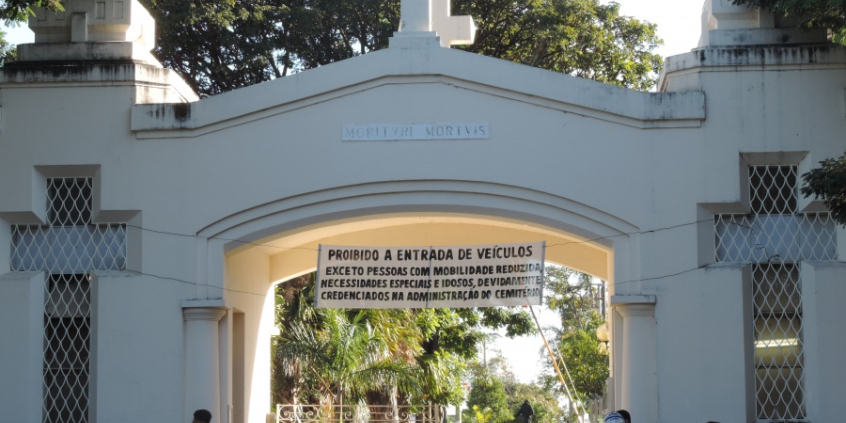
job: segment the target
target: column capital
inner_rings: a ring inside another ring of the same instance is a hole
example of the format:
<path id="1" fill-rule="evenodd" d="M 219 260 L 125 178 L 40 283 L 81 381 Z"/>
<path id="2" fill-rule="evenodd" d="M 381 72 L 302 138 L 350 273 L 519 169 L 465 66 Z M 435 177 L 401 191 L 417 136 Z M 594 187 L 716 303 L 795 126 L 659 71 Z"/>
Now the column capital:
<path id="1" fill-rule="evenodd" d="M 618 304 L 614 306 L 616 310 L 620 312 L 624 318 L 631 317 L 654 317 L 655 311 L 655 303 L 624 303 L 622 304 Z"/>
<path id="2" fill-rule="evenodd" d="M 183 308 L 183 315 L 184 321 L 190 321 L 201 320 L 217 322 L 226 314 L 226 309 L 218 307 L 191 307 L 187 308 Z"/>

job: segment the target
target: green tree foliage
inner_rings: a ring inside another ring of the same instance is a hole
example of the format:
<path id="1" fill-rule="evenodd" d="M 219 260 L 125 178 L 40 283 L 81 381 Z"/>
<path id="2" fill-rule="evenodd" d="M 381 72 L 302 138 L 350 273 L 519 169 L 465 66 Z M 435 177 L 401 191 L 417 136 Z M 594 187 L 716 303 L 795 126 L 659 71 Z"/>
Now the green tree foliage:
<path id="1" fill-rule="evenodd" d="M 550 309 L 556 311 L 559 315 L 564 331 L 569 331 L 575 329 L 586 329 L 590 326 L 595 326 L 604 322 L 597 311 L 599 305 L 597 293 L 592 284 L 592 279 L 589 275 L 577 272 L 571 269 L 555 266 L 547 266 L 545 270 L 545 301 Z"/>
<path id="2" fill-rule="evenodd" d="M 805 184 L 801 189 L 802 194 L 807 197 L 812 195 L 819 200 L 821 198 L 830 211 L 833 218 L 837 223 L 846 226 L 846 153 L 838 159 L 830 158 L 820 162 L 820 167 L 812 170 L 802 175 Z"/>
<path id="3" fill-rule="evenodd" d="M 14 62 L 17 57 L 17 49 L 6 40 L 6 34 L 4 31 L 0 31 L 0 67 L 10 62 Z"/>
<path id="4" fill-rule="evenodd" d="M 493 411 L 489 408 L 482 409 L 479 405 L 474 405 L 469 409 L 471 414 L 467 414 L 468 417 L 463 417 L 463 421 L 469 421 L 475 423 L 493 423 L 494 421 Z"/>
<path id="5" fill-rule="evenodd" d="M 522 404 L 523 400 L 528 400 L 532 406 L 534 411 L 533 423 L 550 423 L 559 422 L 564 415 L 558 404 L 558 401 L 550 390 L 545 389 L 541 386 L 518 383 L 510 384 L 506 383 L 506 390 L 512 417 L 516 414 Z M 515 423 L 521 422 L 523 419 L 513 419 Z"/>
<path id="6" fill-rule="evenodd" d="M 454 0 L 452 14 L 473 16 L 479 29 L 475 43 L 464 49 L 493 57 L 635 89 L 646 90 L 654 85 L 653 73 L 657 73 L 662 65 L 662 58 L 651 51 L 663 42 L 656 36 L 656 26 L 620 14 L 620 6 L 613 2 L 602 4 L 597 0 L 492 0 L 486 1 Z"/>
<path id="7" fill-rule="evenodd" d="M 205 96 L 227 91 L 385 48 L 399 21 L 400 0 L 140 0 L 157 21 L 157 46 L 154 53 L 165 66 L 180 73 L 197 92 Z M 662 41 L 656 36 L 655 25 L 620 15 L 617 3 L 602 4 L 597 0 L 452 0 L 453 15 L 467 14 L 472 15 L 479 29 L 475 44 L 464 48 L 468 51 L 640 90 L 651 88 L 662 64 L 661 57 L 651 52 Z M 0 11 L 5 19 L 21 21 L 31 13 L 31 8 L 42 6 L 55 10 L 61 10 L 60 0 L 0 0 Z"/>
<path id="8" fill-rule="evenodd" d="M 609 375 L 608 358 L 607 351 L 597 337 L 596 329 L 605 322 L 599 311 L 599 293 L 588 275 L 579 273 L 567 268 L 548 266 L 545 275 L 546 301 L 550 308 L 557 311 L 561 319 L 561 328 L 558 334 L 556 343 L 560 358 L 559 366 L 564 373 L 563 363 L 568 370 L 575 386 L 576 399 L 585 402 L 600 399 L 604 394 L 606 381 Z M 553 374 L 549 364 L 545 378 L 546 385 L 560 393 L 564 391 L 556 375 Z"/>
<path id="9" fill-rule="evenodd" d="M 232 90 L 385 48 L 399 21 L 399 0 L 140 0 L 157 20 L 157 46 L 154 53 L 165 66 L 180 73 L 197 92 L 204 96 Z M 617 3 L 602 4 L 596 0 L 453 0 L 453 15 L 470 14 L 479 28 L 476 44 L 466 47 L 468 51 L 644 91 L 652 87 L 662 63 L 660 57 L 651 51 L 662 42 L 657 38 L 654 25 L 620 15 Z M 56 10 L 62 7 L 59 0 L 0 0 L 0 11 L 5 19 L 21 21 L 31 14 L 31 8 L 41 6 Z"/>
<path id="10" fill-rule="evenodd" d="M 342 396 L 348 399 L 363 400 L 370 404 L 388 404 L 391 399 L 401 401 L 426 401 L 442 404 L 456 404 L 463 400 L 464 393 L 460 382 L 464 372 L 464 363 L 475 358 L 477 345 L 483 339 L 481 328 L 504 328 L 508 334 L 521 335 L 530 330 L 530 317 L 522 309 L 495 309 L 349 310 L 331 311 L 313 308 L 314 273 L 282 283 L 277 289 L 276 322 L 283 334 L 274 340 L 273 369 L 273 384 L 274 400 L 279 403 L 302 403 L 333 402 Z M 340 359 L 340 352 L 356 350 L 336 347 L 353 341 L 343 341 L 342 334 L 356 335 L 360 346 L 368 346 L 379 352 L 344 360 Z M 363 377 L 370 374 L 373 383 L 351 379 L 353 374 Z M 329 384 L 329 375 L 342 381 L 335 385 Z"/>
<path id="11" fill-rule="evenodd" d="M 774 13 L 786 16 L 791 16 L 799 18 L 802 26 L 809 27 L 820 27 L 840 30 L 846 27 L 846 3 L 842 0 L 731 0 L 734 5 L 746 5 L 773 11 Z"/>
<path id="12" fill-rule="evenodd" d="M 287 376 L 300 378 L 310 381 L 308 385 L 321 404 L 357 403 L 365 398 L 368 392 L 382 389 L 386 386 L 395 386 L 402 392 L 421 395 L 418 369 L 390 352 L 389 341 L 367 321 L 366 311 L 357 312 L 351 319 L 341 310 L 327 309 L 318 311 L 322 324 L 317 328 L 302 322 L 293 323 L 289 332 L 282 334 L 283 341 L 278 344 L 275 352 Z"/>
<path id="13" fill-rule="evenodd" d="M 2 0 L 0 3 L 0 18 L 4 19 L 7 23 L 12 21 L 19 22 L 26 20 L 30 16 L 34 15 L 33 8 L 43 7 L 49 10 L 58 11 L 64 10 L 60 0 Z"/>
<path id="14" fill-rule="evenodd" d="M 465 411 L 462 416 L 463 421 L 467 421 L 471 423 L 500 423 L 511 422 L 514 418 L 510 409 L 503 382 L 485 369 L 481 368 L 476 371 L 470 383 L 471 389 L 466 402 L 469 412 Z"/>
<path id="15" fill-rule="evenodd" d="M 477 362 L 469 366 L 471 377 L 471 390 L 467 400 L 469 409 L 464 412 L 462 418 L 473 423 L 483 423 L 479 418 L 479 414 L 490 423 L 512 422 L 517 423 L 522 422 L 522 418 L 514 417 L 525 399 L 533 406 L 534 412 L 533 423 L 553 423 L 559 421 L 563 417 L 563 413 L 553 392 L 542 386 L 515 382 L 515 376 L 502 356 L 498 355 L 489 360 L 487 364 Z M 505 404 L 501 403 L 503 399 L 499 390 L 500 385 L 504 393 Z M 471 404 L 476 406 L 478 410 L 473 410 Z"/>
<path id="16" fill-rule="evenodd" d="M 596 336 L 595 327 L 591 329 L 577 329 L 563 335 L 559 342 L 559 350 L 573 380 L 575 384 L 576 396 L 579 400 L 585 401 L 599 399 L 604 395 L 606 381 L 609 375 L 608 364 L 608 355 Z"/>
<path id="17" fill-rule="evenodd" d="M 272 358 L 274 399 L 281 403 L 335 404 L 342 401 L 357 402 L 366 399 L 370 403 L 385 404 L 394 393 L 404 398 L 413 397 L 422 398 L 433 377 L 445 387 L 458 383 L 456 375 L 454 381 L 449 379 L 453 372 L 460 374 L 450 360 L 440 359 L 421 367 L 416 360 L 419 356 L 421 333 L 407 310 L 367 310 L 351 311 L 314 308 L 312 302 L 314 291 L 314 274 L 287 281 L 278 288 L 276 315 L 277 324 L 281 329 L 281 336 L 275 339 Z"/>
<path id="18" fill-rule="evenodd" d="M 140 0 L 157 20 L 158 41 L 155 53 L 165 66 L 182 74 L 193 88 L 203 95 L 210 95 L 284 76 L 296 71 L 316 67 L 387 46 L 387 39 L 391 32 L 390 25 L 398 21 L 398 5 L 397 1 L 364 0 Z"/>

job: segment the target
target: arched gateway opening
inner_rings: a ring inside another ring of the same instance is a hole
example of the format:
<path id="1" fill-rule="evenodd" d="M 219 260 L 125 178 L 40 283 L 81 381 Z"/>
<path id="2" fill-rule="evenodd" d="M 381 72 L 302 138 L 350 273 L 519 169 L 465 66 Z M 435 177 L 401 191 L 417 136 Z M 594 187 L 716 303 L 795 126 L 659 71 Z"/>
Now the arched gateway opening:
<path id="1" fill-rule="evenodd" d="M 573 268 L 609 281 L 613 292 L 613 283 L 619 277 L 621 264 L 628 262 L 628 238 L 637 228 L 613 216 L 554 195 L 518 187 L 474 181 L 393 181 L 365 185 L 345 186 L 281 200 L 235 214 L 204 229 L 202 235 L 209 238 L 209 280 L 221 280 L 223 306 L 232 311 L 219 324 L 221 353 L 220 395 L 222 409 L 232 412 L 232 422 L 261 422 L 270 408 L 270 338 L 275 331 L 273 319 L 273 288 L 276 284 L 315 269 L 319 245 L 394 246 L 430 246 L 496 244 L 536 241 L 546 241 L 545 260 Z"/>

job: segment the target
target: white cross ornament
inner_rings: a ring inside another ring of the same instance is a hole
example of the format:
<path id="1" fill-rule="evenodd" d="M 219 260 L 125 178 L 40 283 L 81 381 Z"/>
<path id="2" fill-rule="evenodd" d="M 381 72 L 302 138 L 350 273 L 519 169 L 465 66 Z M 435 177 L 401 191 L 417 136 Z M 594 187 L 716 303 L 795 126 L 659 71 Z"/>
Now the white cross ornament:
<path id="1" fill-rule="evenodd" d="M 476 28 L 471 16 L 450 16 L 450 0 L 401 0 L 401 16 L 399 32 L 407 36 L 411 33 L 421 33 L 420 36 L 431 36 L 433 32 L 439 37 L 441 46 L 446 47 L 453 45 L 465 45 L 474 43 Z"/>

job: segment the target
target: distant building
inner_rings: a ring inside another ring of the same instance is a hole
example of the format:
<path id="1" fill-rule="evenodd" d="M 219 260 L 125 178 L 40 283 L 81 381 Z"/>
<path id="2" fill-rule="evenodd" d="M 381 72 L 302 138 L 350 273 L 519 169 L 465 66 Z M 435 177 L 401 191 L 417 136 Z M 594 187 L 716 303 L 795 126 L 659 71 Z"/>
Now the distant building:
<path id="1" fill-rule="evenodd" d="M 473 33 L 469 17 L 446 24 L 442 1 L 403 4 L 405 26 L 388 49 L 200 101 L 181 79 L 151 58 L 153 21 L 135 1 L 76 0 L 60 16 L 41 12 L 31 21 L 36 43 L 20 46 L 20 64 L 2 69 L 0 88 L 0 420 L 19 423 L 76 422 L 187 422 L 195 409 L 210 409 L 216 423 L 264 422 L 270 405 L 269 358 L 274 284 L 315 269 L 318 245 L 448 245 L 546 241 L 546 259 L 608 280 L 613 408 L 628 408 L 638 423 L 698 421 L 839 421 L 845 384 L 846 269 L 840 244 L 846 232 L 832 222 L 822 204 L 797 194 L 803 172 L 846 150 L 846 48 L 829 43 L 824 31 L 800 31 L 768 14 L 716 0 L 706 1 L 702 44 L 688 53 L 668 58 L 656 93 L 637 92 L 446 48 Z"/>

